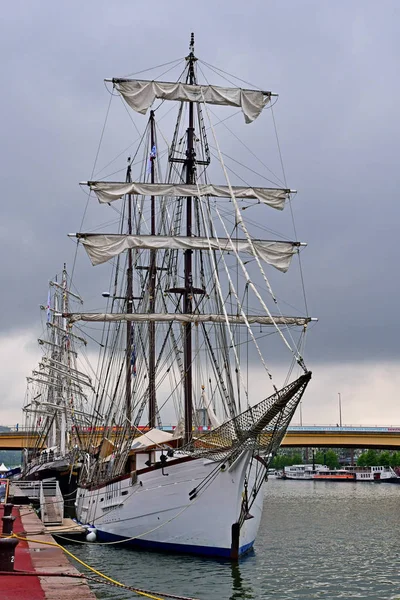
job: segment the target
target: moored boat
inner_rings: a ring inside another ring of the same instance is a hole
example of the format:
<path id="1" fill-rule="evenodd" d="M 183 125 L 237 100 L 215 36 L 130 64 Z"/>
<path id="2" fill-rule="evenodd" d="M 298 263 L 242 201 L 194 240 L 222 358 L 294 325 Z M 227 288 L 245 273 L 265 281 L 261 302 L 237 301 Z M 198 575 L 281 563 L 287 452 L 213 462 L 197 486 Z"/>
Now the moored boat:
<path id="1" fill-rule="evenodd" d="M 284 467 L 282 478 L 290 480 L 314 480 L 337 481 L 355 481 L 356 478 L 354 473 L 349 472 L 345 469 L 330 469 L 325 465 L 313 464 L 305 464 L 303 465 L 295 465 Z"/>
<path id="2" fill-rule="evenodd" d="M 365 482 L 372 481 L 376 482 L 389 483 L 400 483 L 400 477 L 395 471 L 392 467 L 378 466 L 347 466 L 346 470 L 354 474 L 357 481 Z"/>
<path id="3" fill-rule="evenodd" d="M 328 469 L 326 470 L 322 470 L 315 473 L 313 478 L 314 480 L 337 481 L 356 481 L 355 473 L 350 473 L 345 469 Z"/>
<path id="4" fill-rule="evenodd" d="M 349 466 L 339 469 L 330 469 L 325 465 L 300 464 L 300 465 L 285 466 L 280 478 L 294 480 L 348 480 L 360 482 L 400 483 L 400 477 L 391 467 L 377 466 L 364 467 L 360 466 Z"/>
<path id="5" fill-rule="evenodd" d="M 129 157 L 125 181 L 89 181 L 84 183 L 104 207 L 120 201 L 118 233 L 76 233 L 76 239 L 85 248 L 93 265 L 112 264 L 111 291 L 103 294 L 109 302 L 103 313 L 62 313 L 71 323 L 101 323 L 104 352 L 99 368 L 98 405 L 92 431 L 101 426 L 102 434 L 86 441 L 76 503 L 77 519 L 97 530 L 98 539 L 124 542 L 147 549 L 166 550 L 238 558 L 253 546 L 261 519 L 264 485 L 269 467 L 311 377 L 300 351 L 311 317 L 284 315 L 273 290 L 273 268 L 284 274 L 303 243 L 278 239 L 259 239 L 259 230 L 266 230 L 264 210 L 271 208 L 282 210 L 294 193 L 286 184 L 270 188 L 233 185 L 217 139 L 209 105 L 236 106 L 242 110 L 246 123 L 254 121 L 276 96 L 272 92 L 199 84 L 193 34 L 183 73 L 175 83 L 117 78 L 107 80 L 132 110 L 144 115 L 157 99 L 161 101 L 151 112 L 133 159 Z M 159 125 L 164 101 L 176 101 L 177 117 L 172 140 L 163 147 Z M 280 349 L 273 350 L 278 361 L 285 352 L 287 370 L 281 382 L 277 384 L 264 355 L 271 354 L 275 339 Z M 212 152 L 207 137 L 212 132 L 214 148 L 225 178 L 224 185 L 211 185 L 208 175 Z M 161 431 L 163 411 L 175 410 L 177 426 L 173 434 Z M 161 158 L 166 157 L 166 179 L 161 178 Z M 134 176 L 138 152 L 144 157 Z M 150 428 L 143 437 L 140 424 Z"/>

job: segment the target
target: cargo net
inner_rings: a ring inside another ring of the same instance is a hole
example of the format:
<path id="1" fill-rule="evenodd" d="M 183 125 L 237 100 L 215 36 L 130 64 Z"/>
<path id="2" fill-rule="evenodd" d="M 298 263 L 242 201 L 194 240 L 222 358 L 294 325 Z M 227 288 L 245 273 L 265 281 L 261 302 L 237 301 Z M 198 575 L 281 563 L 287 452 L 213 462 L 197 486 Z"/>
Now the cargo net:
<path id="1" fill-rule="evenodd" d="M 197 457 L 206 457 L 217 461 L 222 460 L 227 461 L 232 464 L 244 450 L 252 450 L 256 452 L 261 452 L 266 456 L 275 454 L 279 447 L 295 411 L 311 378 L 311 372 L 307 372 L 300 377 L 277 392 L 219 427 L 201 436 L 194 439 L 182 449 Z"/>

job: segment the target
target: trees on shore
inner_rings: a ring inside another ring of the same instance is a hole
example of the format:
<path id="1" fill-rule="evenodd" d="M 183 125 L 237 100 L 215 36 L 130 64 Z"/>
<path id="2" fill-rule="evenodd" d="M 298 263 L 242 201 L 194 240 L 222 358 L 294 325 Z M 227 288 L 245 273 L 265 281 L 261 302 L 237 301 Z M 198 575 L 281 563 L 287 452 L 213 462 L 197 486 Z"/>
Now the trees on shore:
<path id="1" fill-rule="evenodd" d="M 302 450 L 296 451 L 284 449 L 273 459 L 270 467 L 281 471 L 285 466 L 290 466 L 296 464 L 311 463 L 327 465 L 330 469 L 339 468 L 343 459 L 339 460 L 339 454 L 336 449 L 320 449 L 315 452 L 313 461 L 309 459 L 304 460 L 304 454 Z M 356 462 L 358 466 L 370 467 L 371 466 L 400 467 L 400 451 L 391 452 L 386 450 L 380 451 L 370 449 L 360 453 Z"/>
<path id="2" fill-rule="evenodd" d="M 375 466 L 396 467 L 400 466 L 400 451 L 393 452 L 385 451 L 378 452 L 377 450 L 370 449 L 361 453 L 357 460 L 357 466 Z"/>

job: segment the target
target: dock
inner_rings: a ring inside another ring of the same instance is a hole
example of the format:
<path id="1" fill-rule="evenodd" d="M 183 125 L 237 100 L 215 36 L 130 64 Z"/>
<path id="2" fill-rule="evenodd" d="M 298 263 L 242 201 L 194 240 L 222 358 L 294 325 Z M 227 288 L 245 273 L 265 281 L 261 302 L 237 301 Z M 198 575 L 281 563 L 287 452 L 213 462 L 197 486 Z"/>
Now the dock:
<path id="1" fill-rule="evenodd" d="M 62 518 L 62 524 L 58 525 L 48 525 L 44 526 L 45 532 L 51 535 L 63 535 L 67 536 L 74 535 L 82 535 L 87 533 L 86 529 L 71 518 Z"/>
<path id="2" fill-rule="evenodd" d="M 53 530 L 53 534 L 66 532 L 71 533 L 73 528 L 78 534 L 78 526 L 70 520 L 64 520 L 62 525 L 46 528 L 30 506 L 13 506 L 11 515 L 16 518 L 13 523 L 13 532 L 20 537 L 28 540 L 20 540 L 15 549 L 14 571 L 0 571 L 0 599 L 5 600 L 61 600 L 96 600 L 96 597 L 81 574 L 73 565 L 61 548 L 46 544 L 52 544 L 56 543 L 49 531 Z M 0 505 L 0 519 L 4 513 L 4 505 Z"/>

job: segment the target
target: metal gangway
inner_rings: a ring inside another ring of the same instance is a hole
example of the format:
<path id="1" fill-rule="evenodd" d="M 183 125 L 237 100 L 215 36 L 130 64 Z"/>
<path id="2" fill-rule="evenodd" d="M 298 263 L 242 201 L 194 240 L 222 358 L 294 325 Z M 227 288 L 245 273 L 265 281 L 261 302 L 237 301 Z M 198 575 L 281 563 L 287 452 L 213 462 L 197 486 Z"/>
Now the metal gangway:
<path id="1" fill-rule="evenodd" d="M 55 481 L 44 481 L 40 482 L 40 507 L 41 519 L 44 525 L 62 525 L 64 514 L 64 500 L 60 490 L 58 481 L 54 480 Z"/>

